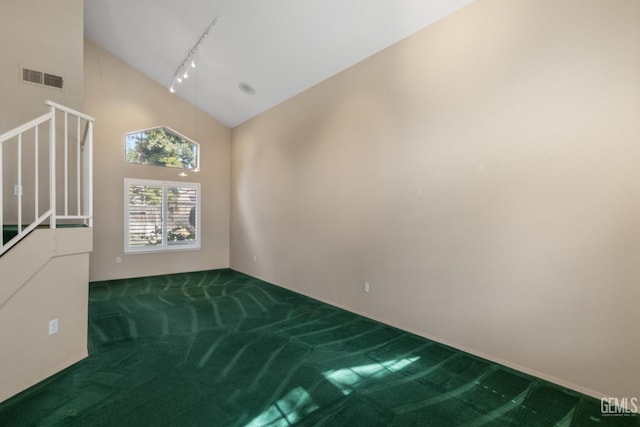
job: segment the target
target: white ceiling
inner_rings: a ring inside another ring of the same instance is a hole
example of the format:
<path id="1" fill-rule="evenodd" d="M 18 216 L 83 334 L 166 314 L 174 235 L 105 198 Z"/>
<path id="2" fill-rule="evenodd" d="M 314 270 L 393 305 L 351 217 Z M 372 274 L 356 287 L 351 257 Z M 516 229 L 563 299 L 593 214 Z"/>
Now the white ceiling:
<path id="1" fill-rule="evenodd" d="M 181 96 L 227 126 L 233 127 L 288 99 L 438 20 L 473 0 L 115 0 L 85 0 L 85 36 L 169 89 L 177 69 L 213 20 L 219 16 L 219 21 L 201 45 L 196 56 L 197 67 L 188 79 L 176 87 L 176 96 Z M 255 87 L 255 95 L 248 95 L 238 88 L 242 81 Z"/>

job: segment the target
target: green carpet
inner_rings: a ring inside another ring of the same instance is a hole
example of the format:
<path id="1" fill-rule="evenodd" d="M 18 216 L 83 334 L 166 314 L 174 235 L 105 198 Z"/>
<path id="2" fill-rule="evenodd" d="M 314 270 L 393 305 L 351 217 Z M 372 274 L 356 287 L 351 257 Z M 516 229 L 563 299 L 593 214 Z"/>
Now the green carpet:
<path id="1" fill-rule="evenodd" d="M 614 417 L 601 416 L 599 401 L 473 356 L 319 302 L 230 270 L 213 271 L 94 283 L 90 285 L 89 326 L 90 357 L 0 405 L 0 426 L 442 426 L 640 426 L 640 416 Z"/>
<path id="2" fill-rule="evenodd" d="M 2 237 L 3 239 L 3 244 L 5 244 L 14 237 L 18 234 L 18 226 L 16 225 L 6 225 L 2 227 L 3 229 Z"/>

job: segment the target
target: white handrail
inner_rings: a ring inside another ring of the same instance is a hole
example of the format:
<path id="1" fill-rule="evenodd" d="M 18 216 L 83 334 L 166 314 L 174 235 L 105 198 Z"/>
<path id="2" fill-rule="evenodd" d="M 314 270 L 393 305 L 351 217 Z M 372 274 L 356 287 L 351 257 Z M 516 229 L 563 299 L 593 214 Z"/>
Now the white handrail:
<path id="1" fill-rule="evenodd" d="M 45 101 L 45 105 L 52 107 L 56 110 L 63 112 L 65 112 L 80 118 L 88 122 L 95 122 L 95 118 L 70 108 L 54 102 L 49 100 Z"/>
<path id="2" fill-rule="evenodd" d="M 47 211 L 31 224 L 23 229 L 21 232 L 7 242 L 7 243 L 2 246 L 2 250 L 0 253 L 1 254 L 7 251 L 21 240 L 28 234 L 32 231 L 39 225 L 43 223 L 47 218 L 51 216 L 52 213 L 50 209 L 49 211 Z"/>
<path id="3" fill-rule="evenodd" d="M 36 126 L 47 121 L 51 119 L 51 112 L 50 112 L 28 122 L 0 135 L 0 143 L 13 138 L 19 134 L 31 129 Z"/>
<path id="4" fill-rule="evenodd" d="M 0 172 L 0 226 L 3 230 L 3 236 L 0 240 L 0 255 L 7 251 L 31 231 L 48 220 L 49 228 L 55 228 L 60 221 L 82 224 L 91 228 L 93 211 L 92 173 L 93 167 L 93 128 L 94 118 L 85 114 L 51 101 L 45 101 L 50 111 L 41 116 L 0 135 L 0 166 L 8 159 L 7 155 L 15 155 L 16 162 Z M 48 156 L 48 200 L 39 200 L 42 196 L 47 197 L 46 193 L 40 192 L 40 181 L 43 177 L 40 170 L 41 158 Z M 6 242 L 4 240 L 4 227 L 9 219 L 16 225 L 17 234 Z M 48 149 L 43 152 L 40 148 L 41 133 L 39 128 L 48 125 Z M 3 185 L 9 182 L 15 183 L 15 200 L 3 190 Z M 61 130 L 56 128 L 56 113 L 62 113 L 64 117 Z M 75 138 L 71 137 L 75 127 L 69 127 L 69 116 L 76 120 Z M 24 174 L 32 173 L 34 178 L 33 183 L 22 178 Z M 81 135 L 82 121 L 86 123 L 84 135 Z M 62 179 L 58 181 L 57 176 L 58 170 L 62 172 Z M 57 135 L 62 135 L 62 141 L 56 141 Z M 61 210 L 57 206 L 57 199 L 60 198 Z M 33 205 L 33 210 L 26 209 L 29 205 Z M 75 204 L 70 198 L 76 196 Z M 64 154 L 61 158 L 56 154 Z M 24 188 L 25 182 L 29 188 Z M 49 206 L 42 206 L 45 202 Z M 45 211 L 41 212 L 41 206 Z"/>

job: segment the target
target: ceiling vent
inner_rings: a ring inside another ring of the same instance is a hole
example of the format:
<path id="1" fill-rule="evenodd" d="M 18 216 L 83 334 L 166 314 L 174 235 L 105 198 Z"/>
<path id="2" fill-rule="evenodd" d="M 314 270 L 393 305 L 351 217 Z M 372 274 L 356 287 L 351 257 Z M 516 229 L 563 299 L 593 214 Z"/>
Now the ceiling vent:
<path id="1" fill-rule="evenodd" d="M 61 89 L 63 88 L 63 78 L 59 76 L 25 68 L 22 68 L 22 81 L 25 82 L 40 85 Z"/>

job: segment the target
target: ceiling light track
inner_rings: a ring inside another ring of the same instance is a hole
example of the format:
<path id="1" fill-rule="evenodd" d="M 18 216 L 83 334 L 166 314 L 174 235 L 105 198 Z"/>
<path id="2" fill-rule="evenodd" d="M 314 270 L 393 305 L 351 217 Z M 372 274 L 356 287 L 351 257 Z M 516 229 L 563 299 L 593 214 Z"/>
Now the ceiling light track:
<path id="1" fill-rule="evenodd" d="M 188 53 L 182 62 L 178 67 L 174 75 L 172 83 L 169 89 L 171 93 L 175 93 L 177 84 L 179 84 L 189 77 L 189 68 L 196 68 L 196 55 L 201 44 L 213 29 L 220 19 L 219 17 L 215 17 L 202 35 Z"/>

